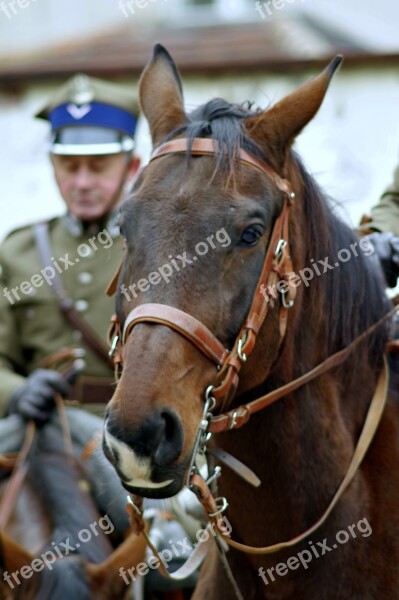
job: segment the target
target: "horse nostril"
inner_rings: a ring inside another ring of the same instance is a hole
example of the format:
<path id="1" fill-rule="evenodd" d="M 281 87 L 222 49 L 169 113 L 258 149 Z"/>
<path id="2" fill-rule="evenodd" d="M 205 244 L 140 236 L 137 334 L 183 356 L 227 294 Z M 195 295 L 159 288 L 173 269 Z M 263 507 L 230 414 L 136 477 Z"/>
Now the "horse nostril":
<path id="1" fill-rule="evenodd" d="M 154 461 L 157 466 L 166 466 L 171 464 L 178 458 L 182 451 L 183 445 L 183 430 L 180 421 L 174 412 L 168 409 L 165 409 L 159 414 L 164 424 L 164 430 L 162 438 L 154 454 Z"/>

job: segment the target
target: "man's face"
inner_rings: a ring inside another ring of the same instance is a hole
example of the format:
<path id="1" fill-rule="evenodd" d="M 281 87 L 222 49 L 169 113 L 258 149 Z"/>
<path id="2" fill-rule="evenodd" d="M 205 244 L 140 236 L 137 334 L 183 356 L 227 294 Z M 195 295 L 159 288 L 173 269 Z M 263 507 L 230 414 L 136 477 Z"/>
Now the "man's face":
<path id="1" fill-rule="evenodd" d="M 93 156 L 70 156 L 52 155 L 51 158 L 54 170 L 55 178 L 61 194 L 68 208 L 69 212 L 79 219 L 85 221 L 94 221 L 101 218 L 113 209 L 120 199 L 124 183 L 132 179 L 139 166 L 139 161 L 135 158 L 128 158 L 126 154 L 120 154 Z"/>

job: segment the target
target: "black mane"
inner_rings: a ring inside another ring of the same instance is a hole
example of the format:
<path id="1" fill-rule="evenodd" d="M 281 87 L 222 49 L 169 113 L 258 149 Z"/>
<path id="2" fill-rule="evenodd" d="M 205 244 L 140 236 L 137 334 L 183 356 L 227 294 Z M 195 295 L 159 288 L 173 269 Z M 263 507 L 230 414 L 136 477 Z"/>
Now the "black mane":
<path id="1" fill-rule="evenodd" d="M 366 254 L 359 247 L 359 239 L 355 232 L 335 214 L 329 202 L 312 177 L 305 169 L 298 157 L 294 153 L 294 159 L 300 172 L 304 187 L 304 193 L 301 200 L 304 204 L 304 212 L 306 227 L 302 234 L 307 241 L 307 254 L 304 266 L 311 266 L 311 260 L 323 260 L 327 257 L 334 268 L 311 281 L 312 291 L 319 299 L 320 307 L 327 316 L 329 327 L 327 339 L 327 351 L 332 353 L 346 346 L 355 338 L 380 319 L 390 309 L 390 303 L 386 296 L 384 282 L 377 257 L 371 255 L 372 244 Z M 387 324 L 373 334 L 370 350 L 375 356 L 382 356 L 387 336 Z M 341 250 L 351 251 L 351 258 L 346 262 L 342 262 L 337 259 Z M 351 248 L 356 247 L 357 257 Z"/>

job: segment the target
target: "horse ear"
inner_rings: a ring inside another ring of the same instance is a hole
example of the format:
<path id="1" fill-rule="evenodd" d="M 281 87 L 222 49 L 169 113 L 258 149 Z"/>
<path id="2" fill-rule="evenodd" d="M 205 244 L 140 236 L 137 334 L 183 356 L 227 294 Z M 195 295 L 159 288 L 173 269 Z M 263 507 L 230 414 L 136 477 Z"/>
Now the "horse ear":
<path id="1" fill-rule="evenodd" d="M 278 169 L 283 170 L 288 151 L 295 138 L 316 114 L 323 100 L 332 77 L 342 61 L 342 56 L 336 56 L 322 73 L 302 86 L 269 109 L 245 121 L 245 126 L 250 137 L 268 154 L 272 152 L 276 160 Z"/>
<path id="2" fill-rule="evenodd" d="M 178 70 L 172 58 L 166 49 L 161 44 L 156 44 L 151 58 L 144 70 L 139 82 L 139 94 L 142 110 L 149 123 L 153 144 L 155 145 L 166 135 L 174 129 L 187 121 L 184 109 L 182 86 Z"/>

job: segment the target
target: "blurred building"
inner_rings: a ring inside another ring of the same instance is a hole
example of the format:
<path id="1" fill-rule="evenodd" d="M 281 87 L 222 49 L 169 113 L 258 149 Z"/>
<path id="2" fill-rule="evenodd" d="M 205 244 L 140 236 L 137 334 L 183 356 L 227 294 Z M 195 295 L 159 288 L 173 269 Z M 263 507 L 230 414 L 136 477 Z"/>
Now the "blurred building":
<path id="1" fill-rule="evenodd" d="M 327 0 L 228 0 L 84 0 L 24 0 L 18 4 L 12 0 L 0 0 L 0 201 L 3 207 L 3 218 L 0 222 L 0 236 L 14 226 L 62 211 L 62 203 L 53 184 L 46 152 L 47 126 L 31 116 L 59 84 L 78 71 L 119 81 L 134 93 L 138 77 L 156 41 L 163 43 L 173 55 L 183 75 L 187 108 L 191 108 L 217 95 L 236 102 L 250 100 L 262 107 L 268 106 L 321 70 L 336 53 L 343 53 L 346 61 L 334 80 L 320 112 L 298 140 L 297 149 L 328 194 L 338 202 L 344 215 L 354 223 L 374 203 L 389 180 L 399 156 L 399 44 L 397 37 L 399 6 L 392 0 L 381 0 L 378 4 L 369 0 L 338 0 L 333 4 Z M 139 128 L 138 150 L 145 160 L 150 149 L 144 121 Z"/>

